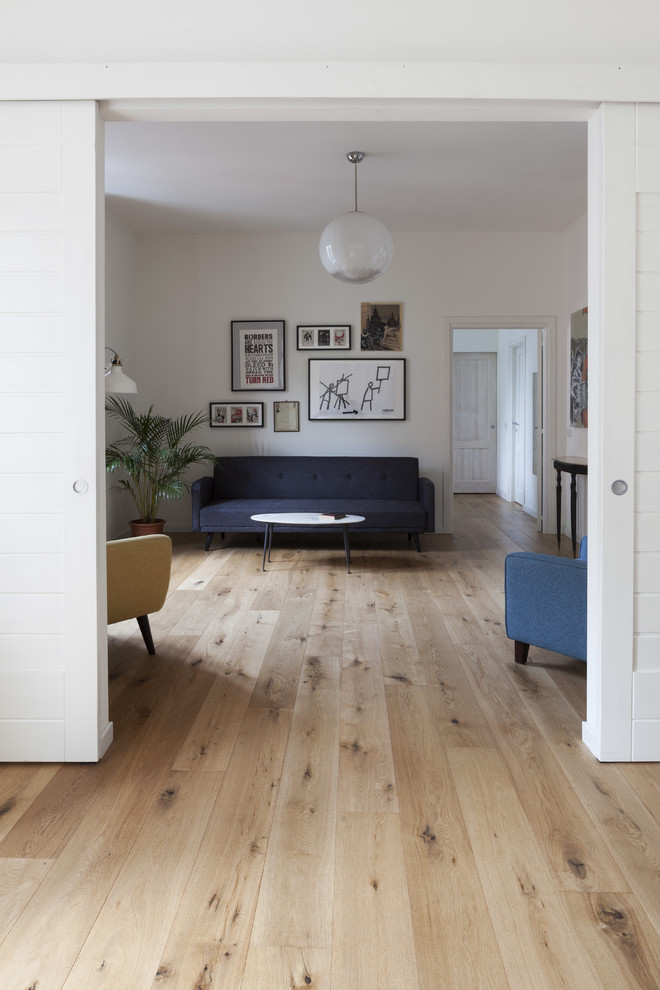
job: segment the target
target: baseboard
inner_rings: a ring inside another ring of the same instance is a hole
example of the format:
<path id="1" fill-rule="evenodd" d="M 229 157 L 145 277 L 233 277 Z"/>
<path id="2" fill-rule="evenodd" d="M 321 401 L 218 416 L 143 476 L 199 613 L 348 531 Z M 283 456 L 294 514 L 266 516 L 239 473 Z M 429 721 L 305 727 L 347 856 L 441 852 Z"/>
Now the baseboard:
<path id="1" fill-rule="evenodd" d="M 99 739 L 99 760 L 106 753 L 113 740 L 113 722 L 108 722 Z"/>

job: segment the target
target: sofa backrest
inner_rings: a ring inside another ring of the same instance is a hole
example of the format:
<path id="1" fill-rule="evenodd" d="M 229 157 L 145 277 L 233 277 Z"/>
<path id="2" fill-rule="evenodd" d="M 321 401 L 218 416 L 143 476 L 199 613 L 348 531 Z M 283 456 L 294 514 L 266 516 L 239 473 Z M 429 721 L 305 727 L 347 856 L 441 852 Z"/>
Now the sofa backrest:
<path id="1" fill-rule="evenodd" d="M 246 498 L 309 498 L 418 500 L 418 459 L 413 457 L 273 456 L 261 456 L 221 457 L 214 470 L 213 499 Z"/>

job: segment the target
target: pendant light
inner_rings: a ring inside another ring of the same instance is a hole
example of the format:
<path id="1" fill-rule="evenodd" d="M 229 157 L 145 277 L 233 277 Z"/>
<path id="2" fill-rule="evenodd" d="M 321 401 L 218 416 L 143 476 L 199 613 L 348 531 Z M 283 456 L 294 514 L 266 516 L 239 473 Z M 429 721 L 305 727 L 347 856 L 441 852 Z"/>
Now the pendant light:
<path id="1" fill-rule="evenodd" d="M 331 275 L 344 282 L 359 284 L 370 282 L 382 275 L 391 261 L 393 250 L 392 238 L 386 226 L 376 217 L 358 210 L 357 185 L 357 166 L 365 157 L 365 152 L 356 151 L 347 153 L 348 161 L 355 166 L 355 209 L 329 222 L 320 237 L 319 252 L 324 269 Z"/>

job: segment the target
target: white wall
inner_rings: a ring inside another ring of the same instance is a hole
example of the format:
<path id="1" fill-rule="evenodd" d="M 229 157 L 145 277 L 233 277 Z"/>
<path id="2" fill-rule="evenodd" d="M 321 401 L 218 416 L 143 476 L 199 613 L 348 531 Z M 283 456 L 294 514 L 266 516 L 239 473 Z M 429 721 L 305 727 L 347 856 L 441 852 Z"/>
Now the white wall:
<path id="1" fill-rule="evenodd" d="M 209 401 L 231 399 L 229 327 L 232 319 L 284 318 L 287 324 L 287 391 L 239 394 L 267 403 L 264 429 L 201 430 L 198 437 L 219 454 L 256 453 L 403 454 L 419 456 L 421 471 L 436 483 L 436 526 L 442 531 L 443 482 L 450 462 L 450 382 L 451 346 L 442 323 L 446 314 L 560 314 L 563 310 L 563 236 L 558 234 L 395 235 L 395 257 L 387 273 L 368 286 L 347 286 L 329 277 L 318 262 L 317 238 L 306 235 L 199 237 L 139 237 L 137 242 L 135 335 L 130 375 L 138 381 L 139 393 L 134 404 L 140 409 L 154 403 L 158 411 L 169 414 L 208 408 Z M 297 323 L 351 323 L 354 335 L 351 356 L 359 358 L 359 317 L 361 301 L 403 302 L 403 356 L 407 361 L 407 419 L 403 422 L 318 423 L 307 420 L 307 353 L 295 350 L 295 328 Z M 272 402 L 284 398 L 301 402 L 301 430 L 297 434 L 272 432 Z M 164 506 L 170 530 L 190 528 L 190 500 Z"/>
<path id="2" fill-rule="evenodd" d="M 250 60 L 417 60 L 543 63 L 610 64 L 624 69 L 631 65 L 654 65 L 657 61 L 657 0 L 631 0 L 624 17 L 619 0 L 603 0 L 598 4 L 560 0 L 547 6 L 510 1 L 504 7 L 487 0 L 465 0 L 461 4 L 439 5 L 423 0 L 408 0 L 404 8 L 397 0 L 337 0 L 329 5 L 302 3 L 298 0 L 254 0 L 247 9 L 239 4 L 214 4 L 206 0 L 160 0 L 157 18 L 152 4 L 115 0 L 110 17 L 89 17 L 89 0 L 24 0 L 11 6 L 11 17 L 5 17 L 0 42 L 0 60 L 7 62 L 62 62 L 153 61 L 158 62 Z"/>
<path id="3" fill-rule="evenodd" d="M 496 352 L 498 347 L 498 331 L 486 329 L 470 329 L 456 328 L 453 333 L 453 351 L 456 353 L 481 353 Z"/>

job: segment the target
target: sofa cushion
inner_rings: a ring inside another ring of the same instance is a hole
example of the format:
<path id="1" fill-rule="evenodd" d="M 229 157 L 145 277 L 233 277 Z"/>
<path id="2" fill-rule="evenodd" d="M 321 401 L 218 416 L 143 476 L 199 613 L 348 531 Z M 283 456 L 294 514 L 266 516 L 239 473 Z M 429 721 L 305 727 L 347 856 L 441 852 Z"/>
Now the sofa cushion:
<path id="1" fill-rule="evenodd" d="M 424 531 L 426 514 L 422 505 L 415 501 L 390 499 L 334 499 L 274 498 L 267 501 L 261 498 L 223 500 L 211 503 L 200 510 L 200 521 L 202 529 L 233 530 L 240 528 L 261 530 L 265 524 L 251 520 L 251 515 L 287 512 L 329 512 L 334 511 L 366 516 L 363 523 L 351 524 L 351 529 L 376 530 L 386 529 L 404 531 Z M 287 528 L 278 524 L 278 530 Z M 294 526 L 296 530 L 302 527 Z"/>

